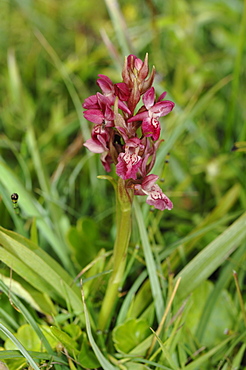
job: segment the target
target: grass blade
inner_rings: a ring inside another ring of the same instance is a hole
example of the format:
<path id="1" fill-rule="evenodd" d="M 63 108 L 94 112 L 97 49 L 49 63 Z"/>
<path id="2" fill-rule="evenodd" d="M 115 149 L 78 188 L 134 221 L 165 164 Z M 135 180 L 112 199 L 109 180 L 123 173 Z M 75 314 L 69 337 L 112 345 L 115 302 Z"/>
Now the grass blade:
<path id="1" fill-rule="evenodd" d="M 71 278 L 67 281 L 67 273 L 65 272 L 64 278 L 51 265 L 46 262 L 45 257 L 46 253 L 42 252 L 40 257 L 35 251 L 30 249 L 23 244 L 12 238 L 1 230 L 0 231 L 0 242 L 2 246 L 0 249 L 2 259 L 4 259 L 5 263 L 9 266 L 32 285 L 36 284 L 36 289 L 40 289 L 39 284 L 45 289 L 51 287 L 50 292 L 55 291 L 57 295 L 68 301 L 75 313 L 76 312 L 79 316 L 83 310 L 82 303 L 80 297 L 80 293 L 76 286 L 70 287 Z M 33 275 L 36 278 L 32 278 Z M 38 278 L 38 284 L 36 283 Z M 50 262 L 49 257 L 48 260 Z"/>
<path id="2" fill-rule="evenodd" d="M 39 337 L 44 346 L 46 350 L 50 355 L 54 355 L 54 353 L 48 341 L 32 316 L 21 301 L 14 295 L 10 293 L 10 291 L 6 285 L 0 280 L 0 286 L 2 291 L 8 296 L 11 294 L 11 300 L 13 303 L 20 311 L 23 315 L 27 321 L 32 327 L 33 329 Z"/>
<path id="3" fill-rule="evenodd" d="M 105 2 L 109 12 L 118 40 L 119 44 L 121 48 L 122 52 L 123 55 L 127 55 L 130 54 L 130 50 L 129 46 L 130 44 L 129 40 L 127 36 L 127 27 L 122 14 L 120 10 L 119 4 L 117 0 L 105 0 Z"/>
<path id="4" fill-rule="evenodd" d="M 86 305 L 85 300 L 83 289 L 82 290 L 82 297 L 84 309 L 85 319 L 87 333 L 90 343 L 95 354 L 103 369 L 106 370 L 116 370 L 116 369 L 103 355 L 96 343 L 94 339 L 92 334 L 90 320 Z"/>
<path id="5" fill-rule="evenodd" d="M 246 231 L 246 213 L 245 213 L 237 220 L 224 232 L 199 253 L 195 258 L 182 269 L 176 277 L 176 281 L 180 277 L 182 278 L 177 295 L 181 299 L 185 297 L 195 289 L 201 282 L 205 280 L 225 261 L 228 256 L 232 254 L 235 249 L 243 242 L 245 243 Z"/>
<path id="6" fill-rule="evenodd" d="M 201 343 L 206 330 L 206 328 L 213 310 L 215 306 L 216 302 L 219 298 L 222 291 L 227 285 L 228 287 L 229 282 L 232 278 L 232 274 L 233 268 L 239 264 L 245 254 L 245 248 L 240 248 L 233 254 L 233 260 L 228 261 L 227 265 L 223 269 L 220 276 L 215 285 L 213 290 L 209 296 L 204 306 L 204 309 L 199 322 L 199 325 L 196 332 L 196 336 Z"/>
<path id="7" fill-rule="evenodd" d="M 26 189 L 25 187 L 13 172 L 9 169 L 7 165 L 0 160 L 0 181 L 3 185 L 9 192 L 9 196 L 18 189 L 20 206 L 25 210 L 25 214 L 29 217 L 32 218 L 32 217 L 36 218 L 37 226 L 42 232 L 46 239 L 51 245 L 56 253 L 63 263 L 63 265 L 69 267 L 71 264 L 68 258 L 68 253 L 65 246 L 61 249 L 61 241 L 59 237 L 52 231 L 52 227 L 50 227 L 50 223 L 47 219 L 46 213 L 42 207 Z"/>
<path id="8" fill-rule="evenodd" d="M 31 365 L 34 370 L 39 370 L 39 368 L 35 362 L 27 351 L 19 341 L 5 326 L 0 323 L 0 329 L 13 343 L 17 346 L 19 350 L 26 359 L 29 364 Z"/>
<path id="9" fill-rule="evenodd" d="M 164 304 L 163 297 L 159 280 L 157 275 L 156 266 L 152 252 L 144 222 L 142 214 L 138 203 L 135 200 L 134 205 L 135 214 L 138 224 L 140 237 L 141 239 L 145 257 L 145 260 L 149 277 L 151 288 L 152 293 L 156 311 L 157 319 L 160 324 L 163 314 L 164 310 Z"/>
<path id="10" fill-rule="evenodd" d="M 201 368 L 200 366 L 204 364 L 206 364 L 207 360 L 215 354 L 229 342 L 235 336 L 231 336 L 227 338 L 224 341 L 220 343 L 205 354 L 201 356 L 197 359 L 191 362 L 191 363 L 184 367 L 185 370 L 195 370 Z"/>

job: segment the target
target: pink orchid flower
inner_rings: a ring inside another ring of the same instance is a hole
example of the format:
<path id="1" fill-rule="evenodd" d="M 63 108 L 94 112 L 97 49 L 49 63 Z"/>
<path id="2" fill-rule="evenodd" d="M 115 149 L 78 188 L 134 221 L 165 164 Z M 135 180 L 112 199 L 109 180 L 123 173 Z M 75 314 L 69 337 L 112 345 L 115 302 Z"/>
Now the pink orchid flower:
<path id="1" fill-rule="evenodd" d="M 136 179 L 138 170 L 141 165 L 142 161 L 142 158 L 138 155 L 140 148 L 140 139 L 136 138 L 132 138 L 127 141 L 125 145 L 125 151 L 124 153 L 120 153 L 118 157 L 118 162 L 116 166 L 116 172 L 118 176 L 125 180 L 128 179 Z"/>
<path id="2" fill-rule="evenodd" d="M 159 98 L 155 104 L 155 91 L 154 87 L 152 87 L 145 92 L 142 99 L 146 110 L 138 113 L 134 116 L 128 120 L 128 123 L 139 120 L 142 120 L 142 131 L 143 135 L 147 137 L 151 137 L 155 141 L 159 139 L 161 127 L 160 126 L 159 117 L 165 116 L 172 111 L 174 107 L 174 103 L 172 101 L 166 100 L 163 101 L 166 95 L 165 91 Z"/>
<path id="3" fill-rule="evenodd" d="M 97 84 L 98 84 L 102 91 L 104 96 L 108 98 L 109 102 L 110 105 L 114 105 L 116 96 L 119 98 L 118 101 L 118 107 L 124 112 L 129 114 L 131 113 L 129 109 L 123 101 L 127 101 L 129 97 L 130 93 L 128 86 L 123 82 L 121 83 L 113 84 L 113 82 L 107 76 L 99 74 L 99 79 L 97 80 Z"/>
<path id="4" fill-rule="evenodd" d="M 173 207 L 173 205 L 171 201 L 162 191 L 160 187 L 156 184 L 155 185 L 156 180 L 157 182 L 158 176 L 152 174 L 145 177 L 141 184 L 136 184 L 135 187 L 135 194 L 138 195 L 148 195 L 146 202 L 148 204 L 153 206 L 157 209 L 161 210 L 162 211 L 165 209 L 171 210 Z"/>
<path id="5" fill-rule="evenodd" d="M 87 140 L 84 144 L 84 146 L 88 148 L 91 152 L 96 153 L 102 153 L 109 150 L 108 145 L 109 140 L 110 136 L 106 128 L 105 129 L 102 125 L 98 124 L 93 127 L 92 131 L 91 138 Z"/>
<path id="6" fill-rule="evenodd" d="M 83 113 L 85 118 L 91 122 L 95 123 L 96 124 L 103 124 L 109 127 L 111 127 L 115 124 L 113 123 L 114 117 L 114 113 L 110 106 L 110 100 L 106 97 L 100 93 L 95 94 L 97 95 L 90 96 L 92 97 L 86 99 L 83 105 L 84 109 L 86 107 L 87 110 Z"/>

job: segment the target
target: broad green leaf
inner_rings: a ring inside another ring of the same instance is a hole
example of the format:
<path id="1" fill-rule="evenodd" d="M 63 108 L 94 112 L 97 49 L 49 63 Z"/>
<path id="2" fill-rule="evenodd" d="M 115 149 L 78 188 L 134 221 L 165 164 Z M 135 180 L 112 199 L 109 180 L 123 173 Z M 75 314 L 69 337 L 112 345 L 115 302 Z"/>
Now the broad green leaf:
<path id="1" fill-rule="evenodd" d="M 15 232 L 5 229 L 4 228 L 0 226 L 0 230 L 11 238 L 15 240 L 34 252 L 36 254 L 46 262 L 62 279 L 66 280 L 69 284 L 73 285 L 73 280 L 72 278 L 62 266 L 53 258 L 41 248 L 30 240 L 23 236 Z"/>
<path id="2" fill-rule="evenodd" d="M 41 340 L 33 329 L 29 324 L 25 324 L 20 327 L 15 335 L 15 336 L 22 344 L 25 348 L 26 350 L 35 351 L 40 351 L 44 350 Z M 54 348 L 57 346 L 58 342 L 52 334 L 50 328 L 47 326 L 40 326 L 40 328 L 48 341 L 52 348 Z M 8 350 L 13 350 L 17 349 L 17 348 L 16 344 L 11 341 L 12 340 L 8 338 L 5 342 L 5 349 Z"/>
<path id="3" fill-rule="evenodd" d="M 233 257 L 228 260 L 225 265 L 221 271 L 219 278 L 215 281 L 213 290 L 206 301 L 203 312 L 201 318 L 199 322 L 199 326 L 197 327 L 196 336 L 199 342 L 202 342 L 202 338 L 206 333 L 206 328 L 209 321 L 210 323 L 210 318 L 213 312 L 213 310 L 224 289 L 228 286 L 229 282 L 233 279 L 232 271 L 238 266 L 242 263 L 243 258 L 246 257 L 245 251 L 245 247 L 243 244 L 234 252 Z M 232 317 L 236 312 L 231 312 Z"/>
<path id="4" fill-rule="evenodd" d="M 235 308 L 231 299 L 231 298 L 226 290 L 221 291 L 217 301 L 213 308 L 210 318 L 205 329 L 205 333 L 202 340 L 201 344 L 211 348 L 214 345 L 221 343 L 225 336 L 224 331 L 227 329 L 233 329 L 234 322 L 233 317 L 235 313 Z M 188 328 L 191 333 L 195 334 L 197 328 L 200 322 L 204 307 L 207 301 L 209 295 L 213 289 L 213 285 L 210 281 L 206 281 L 201 284 L 194 290 L 190 299 L 192 303 L 189 307 L 189 311 L 186 316 L 185 322 L 184 326 Z"/>
<path id="5" fill-rule="evenodd" d="M 2 262 L 3 262 L 19 275 L 21 277 L 26 280 L 29 284 L 38 290 L 48 294 L 50 297 L 58 301 L 60 301 L 60 294 L 57 293 L 48 282 L 47 282 L 28 266 L 24 262 L 4 248 L 0 246 L 0 258 Z M 1 240 L 1 236 L 0 234 L 0 238 Z"/>
<path id="6" fill-rule="evenodd" d="M 89 218 L 82 218 L 77 221 L 76 227 L 71 227 L 68 231 L 67 235 L 67 239 L 73 253 L 73 258 L 75 262 L 80 268 L 85 266 L 92 261 L 95 257 L 97 253 L 98 249 L 99 234 L 97 225 L 95 221 Z"/>
<path id="7" fill-rule="evenodd" d="M 27 322 L 29 323 L 40 339 L 45 349 L 49 354 L 53 356 L 55 354 L 54 353 L 48 341 L 40 328 L 40 327 L 33 317 L 24 305 L 15 295 L 11 294 L 11 292 L 3 282 L 4 281 L 0 280 L 0 287 L 2 291 L 6 296 L 10 297 L 15 307 L 19 308 L 18 309 L 22 314 Z"/>
<path id="8" fill-rule="evenodd" d="M 121 324 L 115 328 L 114 327 L 113 334 L 113 341 L 116 348 L 119 352 L 128 353 L 130 352 L 150 335 L 150 331 L 149 326 L 145 320 L 139 319 L 128 319 L 125 323 Z M 145 353 L 140 353 L 143 354 Z"/>
<path id="9" fill-rule="evenodd" d="M 66 300 L 77 314 L 80 314 L 83 310 L 79 289 L 74 284 L 72 288 L 66 278 L 67 274 L 66 272 L 63 279 L 46 261 L 45 254 L 41 249 L 36 250 L 32 250 L 9 236 L 0 229 L 0 242 L 3 247 L 0 248 L 0 255 L 3 261 L 15 271 L 23 278 L 27 280 L 29 284 L 33 285 L 37 289 L 42 289 L 49 294 L 53 291 L 59 296 Z M 52 258 L 48 257 L 47 260 L 50 262 Z"/>
<path id="10" fill-rule="evenodd" d="M 94 369 L 100 367 L 100 364 L 97 359 L 92 349 L 87 342 L 87 338 L 85 336 L 84 338 L 80 352 L 78 358 L 79 363 L 84 367 L 90 369 Z"/>
<path id="11" fill-rule="evenodd" d="M 35 370 L 39 370 L 39 368 L 35 362 L 29 354 L 25 348 L 19 340 L 5 327 L 0 323 L 0 329 L 12 342 L 18 349 L 22 354 L 28 362 L 33 368 Z"/>
<path id="12" fill-rule="evenodd" d="M 63 245 L 61 246 L 62 242 L 53 231 L 46 219 L 45 212 L 41 206 L 25 188 L 24 186 L 12 171 L 0 160 L 0 174 L 1 172 L 0 180 L 4 186 L 8 190 L 10 194 L 14 192 L 17 188 L 20 195 L 19 202 L 21 207 L 23 204 L 23 209 L 25 209 L 25 213 L 30 217 L 35 217 L 36 219 L 37 227 L 41 230 L 43 234 L 50 244 L 54 249 L 56 253 L 60 258 L 64 265 L 71 265 L 68 262 L 68 257 L 66 249 Z"/>
<path id="13" fill-rule="evenodd" d="M 53 325 L 50 329 L 55 338 L 62 343 L 62 344 L 68 351 L 70 353 L 77 356 L 79 353 L 78 347 L 78 343 L 74 340 L 73 341 L 72 337 L 63 331 L 54 326 Z"/>
<path id="14" fill-rule="evenodd" d="M 15 358 L 10 360 L 6 360 L 7 366 L 8 366 L 6 370 L 20 370 L 24 369 L 27 365 L 26 359 L 22 356 L 21 358 Z M 13 352 L 15 351 L 10 351 Z M 1 367 L 0 369 L 2 370 Z"/>
<path id="15" fill-rule="evenodd" d="M 142 355 L 146 354 L 153 340 L 153 335 L 151 334 L 144 339 L 129 352 L 129 355 L 135 355 L 133 356 Z M 149 328 L 147 335 L 150 331 L 150 327 L 148 325 L 148 330 Z M 142 320 L 141 318 L 140 320 Z M 145 321 L 144 319 L 143 321 Z"/>
<path id="16" fill-rule="evenodd" d="M 2 281 L 8 286 L 12 293 L 13 293 L 22 298 L 26 301 L 36 310 L 43 313 L 44 314 L 56 314 L 56 310 L 51 300 L 47 294 L 41 293 L 30 285 L 26 283 L 25 282 L 25 281 L 20 282 L 12 278 L 11 279 L 4 276 L 0 274 Z"/>
<path id="17" fill-rule="evenodd" d="M 73 324 L 68 324 L 63 327 L 63 331 L 67 333 L 72 338 L 74 339 L 72 340 L 78 340 L 82 334 L 82 331 L 79 325 Z"/>
<path id="18" fill-rule="evenodd" d="M 182 299 L 190 293 L 212 274 L 233 252 L 241 243 L 245 243 L 246 233 L 246 212 L 240 218 L 233 223 L 230 227 L 207 246 L 196 256 L 180 271 L 176 277 L 176 281 L 181 276 L 181 282 L 177 294 L 178 299 Z"/>

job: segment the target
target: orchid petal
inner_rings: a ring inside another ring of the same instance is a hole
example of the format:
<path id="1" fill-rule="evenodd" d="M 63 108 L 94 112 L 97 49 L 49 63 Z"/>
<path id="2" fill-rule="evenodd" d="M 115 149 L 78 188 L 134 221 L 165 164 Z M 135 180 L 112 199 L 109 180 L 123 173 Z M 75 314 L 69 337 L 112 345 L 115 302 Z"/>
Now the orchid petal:
<path id="1" fill-rule="evenodd" d="M 139 113 L 127 120 L 127 122 L 130 122 L 128 123 L 142 120 L 147 117 L 148 117 L 149 113 L 148 115 L 148 111 L 144 111 L 144 112 Z"/>
<path id="2" fill-rule="evenodd" d="M 88 148 L 91 152 L 96 153 L 103 153 L 104 151 L 104 149 L 100 142 L 95 140 L 91 138 L 87 140 L 83 145 Z"/>
<path id="3" fill-rule="evenodd" d="M 166 115 L 170 113 L 174 107 L 175 104 L 172 102 L 167 100 L 165 101 L 157 102 L 150 110 L 153 114 L 154 112 L 155 117 L 161 117 Z"/>
<path id="4" fill-rule="evenodd" d="M 88 109 L 83 113 L 85 118 L 89 121 L 93 123 L 100 124 L 103 122 L 104 118 L 103 113 L 98 109 Z"/>
<path id="5" fill-rule="evenodd" d="M 145 92 L 145 94 L 144 94 L 142 99 L 145 106 L 148 111 L 154 104 L 155 98 L 155 91 L 154 87 L 151 87 L 150 89 Z"/>

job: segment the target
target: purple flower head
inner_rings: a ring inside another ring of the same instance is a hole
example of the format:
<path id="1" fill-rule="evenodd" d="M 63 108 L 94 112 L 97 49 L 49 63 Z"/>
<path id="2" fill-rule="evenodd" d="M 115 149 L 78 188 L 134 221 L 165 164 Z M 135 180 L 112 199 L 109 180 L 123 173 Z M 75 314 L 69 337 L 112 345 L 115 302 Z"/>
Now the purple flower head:
<path id="1" fill-rule="evenodd" d="M 149 75 L 148 54 L 143 61 L 134 55 L 130 55 L 126 58 L 122 73 L 123 81 L 114 84 L 108 76 L 100 74 L 97 83 L 102 91 L 85 99 L 83 105 L 85 118 L 94 124 L 91 137 L 84 144 L 90 151 L 101 154 L 101 162 L 108 173 L 111 169 L 111 165 L 115 164 L 116 174 L 125 181 L 124 186 L 130 190 L 134 188 L 135 195 L 147 195 L 147 203 L 161 210 L 172 208 L 172 203 L 156 183 L 158 176 L 150 174 L 155 162 L 158 147 L 163 140 L 159 140 L 161 129 L 159 118 L 170 113 L 174 107 L 174 103 L 165 99 L 166 92 L 162 93 L 159 98 L 156 98 L 155 90 L 152 86 L 155 73 L 154 67 Z M 138 103 L 142 97 L 143 106 L 136 112 Z"/>

